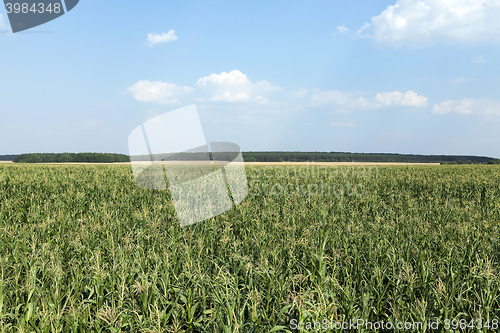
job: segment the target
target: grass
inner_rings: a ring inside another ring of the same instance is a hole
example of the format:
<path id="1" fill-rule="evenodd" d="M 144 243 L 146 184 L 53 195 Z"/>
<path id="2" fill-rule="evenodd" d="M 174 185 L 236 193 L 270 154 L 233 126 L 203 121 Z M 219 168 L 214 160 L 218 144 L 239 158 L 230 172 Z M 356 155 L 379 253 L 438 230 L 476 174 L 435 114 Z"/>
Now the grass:
<path id="1" fill-rule="evenodd" d="M 388 322 L 441 320 L 464 319 L 500 319 L 499 267 L 500 259 L 500 166 L 386 166 L 368 171 L 362 167 L 317 169 L 314 175 L 284 173 L 277 167 L 247 167 L 251 193 L 242 204 L 220 216 L 185 228 L 180 228 L 168 191 L 139 189 L 135 184 L 129 165 L 9 165 L 0 165 L 0 332 L 296 332 L 290 328 L 290 320 L 307 321 L 363 319 Z M 288 195 L 279 191 L 290 183 Z M 431 331 L 426 325 L 420 331 Z M 465 331 L 480 331 L 468 327 Z"/>

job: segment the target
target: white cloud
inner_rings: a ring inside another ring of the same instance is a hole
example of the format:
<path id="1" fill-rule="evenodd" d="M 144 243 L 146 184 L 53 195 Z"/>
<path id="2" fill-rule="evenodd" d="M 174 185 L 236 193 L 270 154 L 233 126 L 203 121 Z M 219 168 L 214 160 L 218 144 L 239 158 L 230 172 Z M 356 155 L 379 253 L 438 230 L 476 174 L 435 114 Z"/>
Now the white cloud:
<path id="1" fill-rule="evenodd" d="M 338 25 L 337 30 L 342 33 L 346 33 L 350 31 L 350 29 L 349 29 L 342 25 L 343 26 L 339 26 Z"/>
<path id="2" fill-rule="evenodd" d="M 308 94 L 308 90 L 303 88 L 300 88 L 300 89 L 291 93 L 291 97 L 294 99 L 299 99 L 304 97 Z"/>
<path id="3" fill-rule="evenodd" d="M 283 90 L 283 88 L 275 86 L 266 81 L 261 81 L 254 83 L 251 82 L 245 74 L 238 70 L 234 70 L 230 72 L 223 72 L 219 74 L 214 73 L 208 76 L 199 79 L 196 85 L 200 90 L 209 96 L 208 100 L 213 101 L 236 102 L 254 102 L 262 104 L 266 104 L 269 103 L 268 96 L 272 94 Z"/>
<path id="4" fill-rule="evenodd" d="M 426 97 L 419 95 L 415 92 L 411 91 L 408 91 L 404 94 L 397 91 L 391 92 L 385 92 L 376 94 L 377 107 L 390 106 L 399 106 L 420 107 L 424 107 L 428 105 Z"/>
<path id="5" fill-rule="evenodd" d="M 500 115 L 500 101 L 492 99 L 486 98 L 479 98 L 477 99 L 473 98 L 469 99 L 465 98 L 460 100 L 447 100 L 439 104 L 435 104 L 433 108 L 434 113 L 439 114 L 447 114 L 451 113 L 462 114 L 493 115 Z"/>
<path id="6" fill-rule="evenodd" d="M 338 122 L 331 122 L 330 125 L 334 127 L 355 127 L 355 124 L 352 122 L 347 122 L 342 121 Z"/>
<path id="7" fill-rule="evenodd" d="M 475 57 L 472 61 L 472 62 L 477 64 L 478 63 L 484 63 L 485 61 L 483 56 L 482 55 Z"/>
<path id="8" fill-rule="evenodd" d="M 358 30 L 356 34 L 357 36 L 363 38 L 368 37 L 372 36 L 368 34 L 363 34 L 364 31 L 370 28 L 371 28 L 372 24 L 365 22 L 365 24 L 361 27 Z"/>
<path id="9" fill-rule="evenodd" d="M 317 106 L 334 105 L 346 108 L 357 109 L 374 109 L 382 107 L 398 106 L 415 107 L 423 107 L 427 106 L 427 98 L 412 91 L 407 91 L 405 94 L 397 91 L 380 93 L 376 94 L 375 98 L 367 99 L 361 96 L 357 96 L 352 93 L 333 90 L 331 91 L 324 91 L 316 90 L 311 99 L 310 106 Z"/>
<path id="10" fill-rule="evenodd" d="M 449 43 L 475 44 L 485 42 L 500 42 L 500 1 L 493 0 L 397 0 L 396 4 L 388 6 L 381 14 L 371 19 L 375 40 L 382 44 L 398 47 L 404 45 L 412 47 L 420 47 L 432 45 L 440 42 Z"/>
<path id="11" fill-rule="evenodd" d="M 154 102 L 164 104 L 178 104 L 182 102 L 179 99 L 191 93 L 195 89 L 190 87 L 180 87 L 174 84 L 159 81 L 153 82 L 146 80 L 140 81 L 126 89 L 133 94 L 134 99 L 143 102 Z"/>
<path id="12" fill-rule="evenodd" d="M 149 33 L 147 36 L 147 41 L 149 46 L 152 46 L 159 43 L 164 43 L 174 41 L 178 39 L 178 38 L 175 34 L 175 30 L 171 30 L 167 33 L 163 32 L 160 34 L 153 33 Z"/>
<path id="13" fill-rule="evenodd" d="M 6 28 L 6 26 L 4 22 L 3 16 L 4 15 L 0 14 L 0 29 L 2 29 Z"/>

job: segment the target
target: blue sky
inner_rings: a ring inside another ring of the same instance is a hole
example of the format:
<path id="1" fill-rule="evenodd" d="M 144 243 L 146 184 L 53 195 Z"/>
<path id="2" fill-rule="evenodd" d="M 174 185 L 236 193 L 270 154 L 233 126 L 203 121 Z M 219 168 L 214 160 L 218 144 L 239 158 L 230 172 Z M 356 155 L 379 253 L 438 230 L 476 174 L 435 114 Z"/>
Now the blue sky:
<path id="1" fill-rule="evenodd" d="M 71 12 L 55 20 L 25 32 L 11 34 L 5 7 L 0 8 L 0 154 L 35 152 L 128 152 L 127 137 L 133 129 L 152 117 L 194 103 L 199 111 L 207 141 L 227 141 L 239 144 L 244 151 L 257 150 L 385 152 L 420 154 L 464 154 L 500 157 L 500 67 L 498 63 L 500 35 L 500 4 L 495 0 L 472 0 L 312 1 L 254 1 L 245 3 L 225 1 L 184 1 L 176 3 L 161 1 L 104 1 L 82 0 Z"/>

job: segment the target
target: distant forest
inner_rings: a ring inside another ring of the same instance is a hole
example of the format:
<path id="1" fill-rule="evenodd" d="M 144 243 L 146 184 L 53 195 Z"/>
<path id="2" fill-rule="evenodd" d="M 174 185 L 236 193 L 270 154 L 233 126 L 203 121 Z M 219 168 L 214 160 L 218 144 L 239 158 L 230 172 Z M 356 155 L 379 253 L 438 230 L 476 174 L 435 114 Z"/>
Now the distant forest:
<path id="1" fill-rule="evenodd" d="M 478 163 L 500 164 L 500 160 L 488 157 L 476 156 L 431 155 L 417 155 L 397 154 L 375 153 L 359 153 L 337 152 L 243 152 L 245 162 L 300 162 L 304 161 L 327 162 L 389 162 L 412 163 L 438 163 L 449 164 L 447 163 L 466 164 Z"/>
<path id="2" fill-rule="evenodd" d="M 0 161 L 13 161 L 13 160 L 15 156 L 16 155 L 0 155 Z"/>
<path id="3" fill-rule="evenodd" d="M 66 163 L 70 162 L 91 163 L 106 163 L 125 162 L 129 162 L 130 160 L 128 156 L 123 154 L 97 153 L 32 153 L 30 154 L 26 154 L 16 155 L 13 159 L 13 163 Z"/>
<path id="4" fill-rule="evenodd" d="M 322 152 L 243 152 L 244 161 L 247 162 L 324 162 L 389 162 L 412 163 L 469 164 L 500 164 L 500 159 L 480 156 L 429 155 L 416 155 L 373 153 Z M 103 163 L 126 162 L 130 162 L 130 157 L 123 154 L 97 153 L 31 153 L 33 154 L 7 155 L 0 156 L 0 161 L 12 161 L 16 163 L 64 163 L 69 162 L 92 163 Z M 237 153 L 231 152 L 223 153 L 182 153 L 163 157 L 160 155 L 154 155 L 154 160 L 203 160 L 209 158 L 215 160 L 232 160 L 236 157 Z M 150 160 L 150 155 L 143 156 L 133 156 L 131 160 L 138 160 L 143 161 Z"/>

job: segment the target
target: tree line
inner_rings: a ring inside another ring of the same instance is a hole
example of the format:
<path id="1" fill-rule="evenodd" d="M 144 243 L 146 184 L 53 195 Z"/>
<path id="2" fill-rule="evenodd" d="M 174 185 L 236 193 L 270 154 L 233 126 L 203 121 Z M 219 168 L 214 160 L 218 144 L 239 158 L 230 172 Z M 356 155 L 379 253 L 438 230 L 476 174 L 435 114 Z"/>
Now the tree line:
<path id="1" fill-rule="evenodd" d="M 13 160 L 15 156 L 16 155 L 0 155 L 0 161 L 13 161 Z"/>
<path id="2" fill-rule="evenodd" d="M 492 163 L 496 160 L 500 163 L 500 160 L 482 156 L 467 156 L 445 155 L 420 155 L 398 154 L 372 153 L 326 152 L 243 152 L 245 162 L 303 162 L 307 161 L 324 162 L 388 162 L 411 163 L 451 163 L 455 162 L 458 164 L 474 163 L 479 164 Z"/>
<path id="3" fill-rule="evenodd" d="M 374 162 L 419 163 L 464 164 L 500 164 L 500 160 L 495 158 L 480 156 L 440 155 L 420 155 L 398 154 L 372 153 L 326 152 L 242 152 L 243 156 L 245 162 L 352 162 Z M 0 156 L 0 160 L 14 161 L 16 163 L 62 163 L 69 162 L 92 163 L 108 163 L 137 161 L 162 160 L 166 161 L 171 160 L 189 160 L 193 161 L 206 159 L 229 161 L 233 160 L 238 154 L 234 152 L 202 153 L 190 153 L 166 154 L 134 156 L 130 157 L 124 154 L 104 153 L 36 153 L 16 155 L 6 155 Z"/>
<path id="4" fill-rule="evenodd" d="M 126 155 L 122 154 L 106 153 L 31 153 L 29 154 L 24 154 L 16 155 L 13 159 L 13 163 L 66 163 L 70 162 L 89 163 L 106 163 L 125 162 L 129 162 L 130 158 Z"/>
<path id="5" fill-rule="evenodd" d="M 415 155 L 395 154 L 373 153 L 319 152 L 242 152 L 243 157 L 245 162 L 340 162 L 388 162 L 411 163 L 474 164 L 493 164 L 499 160 L 488 157 L 476 156 L 431 155 Z M 165 161 L 171 160 L 182 161 L 215 160 L 230 161 L 234 159 L 238 153 L 232 152 L 204 153 L 195 152 L 191 153 L 160 154 L 133 156 L 130 158 L 134 161 L 147 161 L 151 160 L 158 161 L 162 160 Z"/>

